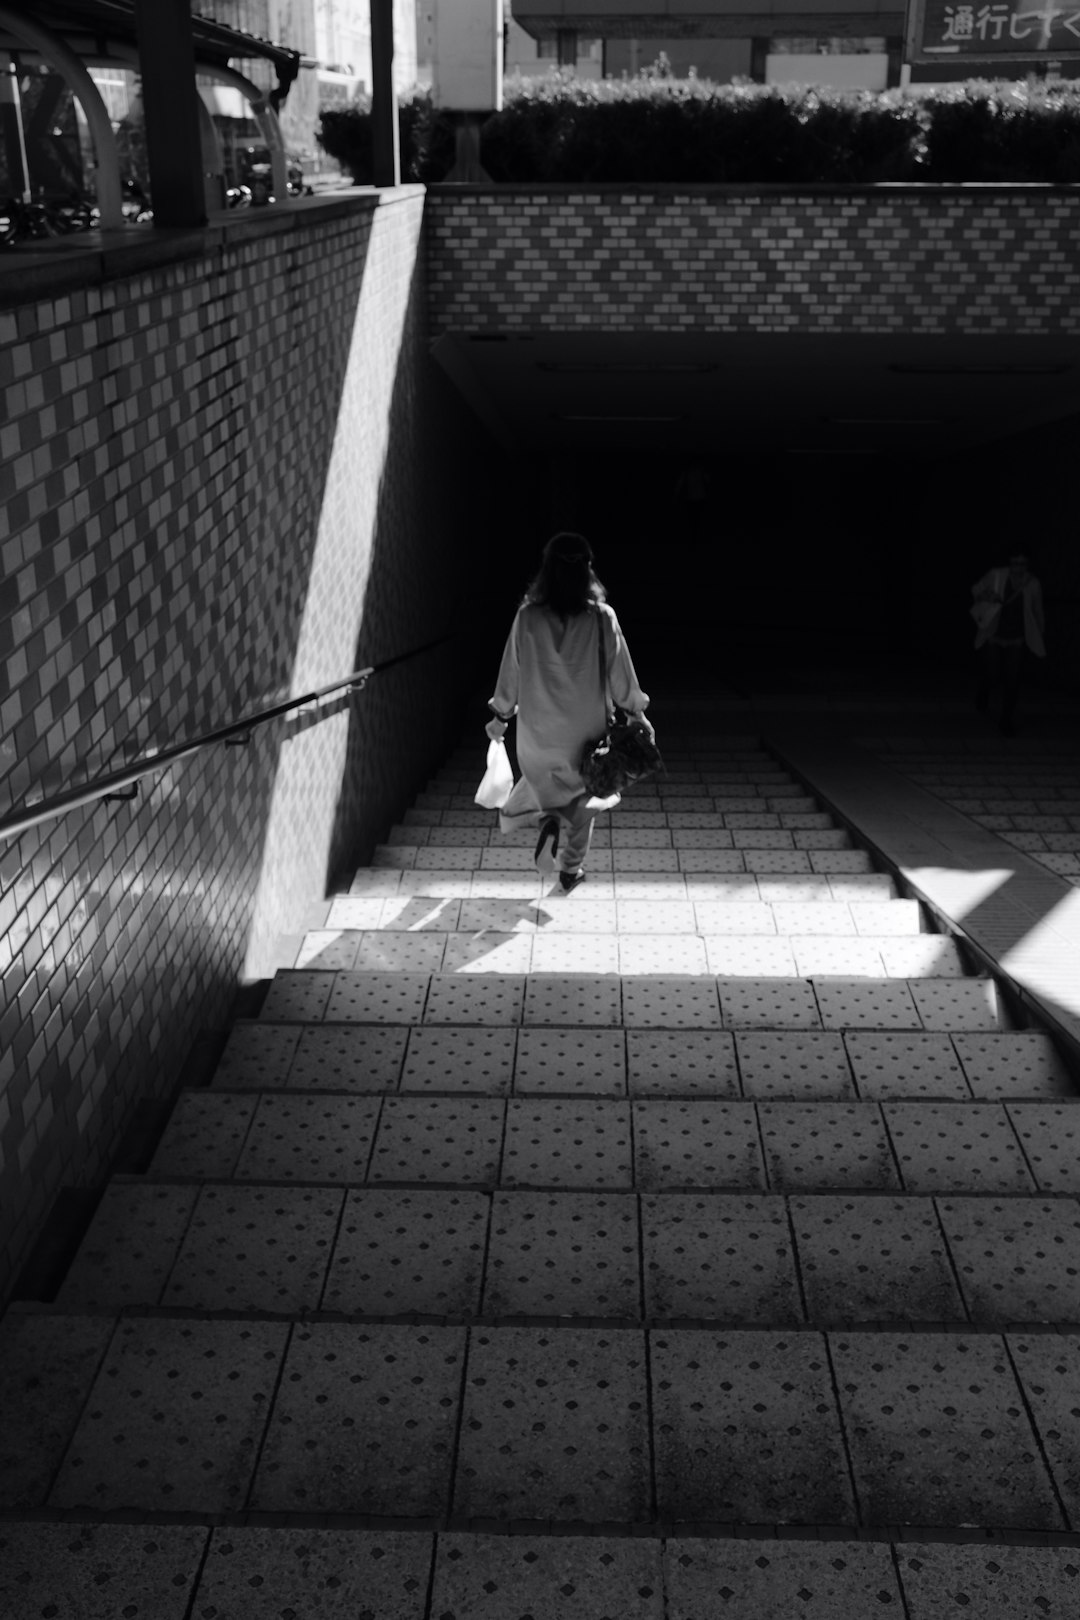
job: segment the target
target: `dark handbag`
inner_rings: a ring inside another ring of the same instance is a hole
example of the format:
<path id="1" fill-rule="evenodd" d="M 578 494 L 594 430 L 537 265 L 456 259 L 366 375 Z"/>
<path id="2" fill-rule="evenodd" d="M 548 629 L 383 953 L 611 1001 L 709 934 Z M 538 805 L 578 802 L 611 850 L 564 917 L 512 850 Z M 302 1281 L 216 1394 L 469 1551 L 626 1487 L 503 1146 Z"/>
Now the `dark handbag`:
<path id="1" fill-rule="evenodd" d="M 593 797 L 606 798 L 661 770 L 664 764 L 655 743 L 643 727 L 621 721 L 617 718 L 610 719 L 605 735 L 585 748 L 579 770 L 586 788 Z M 602 616 L 597 609 L 597 621 L 601 690 L 607 705 L 608 699 L 608 685 Z"/>

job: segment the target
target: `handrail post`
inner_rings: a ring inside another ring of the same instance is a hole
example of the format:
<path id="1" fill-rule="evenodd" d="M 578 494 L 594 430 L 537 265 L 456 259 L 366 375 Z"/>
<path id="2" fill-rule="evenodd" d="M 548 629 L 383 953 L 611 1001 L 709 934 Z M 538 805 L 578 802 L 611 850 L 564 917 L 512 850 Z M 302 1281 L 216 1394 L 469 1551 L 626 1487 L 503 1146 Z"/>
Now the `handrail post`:
<path id="1" fill-rule="evenodd" d="M 134 0 L 143 93 L 154 225 L 170 227 L 203 226 L 207 221 L 202 144 L 195 90 L 196 67 L 190 0 Z"/>
<path id="2" fill-rule="evenodd" d="M 393 27 L 394 0 L 370 0 L 370 22 L 372 77 L 372 102 L 371 113 L 372 135 L 373 182 L 376 187 L 396 187 L 401 183 L 398 114 L 393 78 L 394 34 Z"/>

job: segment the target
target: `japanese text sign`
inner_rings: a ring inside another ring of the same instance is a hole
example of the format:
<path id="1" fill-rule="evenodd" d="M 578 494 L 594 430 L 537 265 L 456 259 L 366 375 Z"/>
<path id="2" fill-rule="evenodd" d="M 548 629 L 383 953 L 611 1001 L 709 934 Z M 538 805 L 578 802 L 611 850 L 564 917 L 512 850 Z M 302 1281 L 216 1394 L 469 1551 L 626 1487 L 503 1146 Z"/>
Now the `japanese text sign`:
<path id="1" fill-rule="evenodd" d="M 908 35 L 908 60 L 921 63 L 939 61 L 1026 62 L 1080 59 L 1080 0 L 1058 4 L 1051 0 L 926 0 L 909 0 Z"/>

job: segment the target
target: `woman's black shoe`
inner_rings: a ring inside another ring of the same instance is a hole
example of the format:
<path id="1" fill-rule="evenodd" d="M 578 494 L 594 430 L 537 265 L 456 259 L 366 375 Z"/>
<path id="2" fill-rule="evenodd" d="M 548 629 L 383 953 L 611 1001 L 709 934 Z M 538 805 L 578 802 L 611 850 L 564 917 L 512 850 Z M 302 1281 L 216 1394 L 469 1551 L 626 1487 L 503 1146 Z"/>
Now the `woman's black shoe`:
<path id="1" fill-rule="evenodd" d="M 541 825 L 533 859 L 537 868 L 543 874 L 551 874 L 555 868 L 555 859 L 558 848 L 559 824 L 556 818 L 548 817 Z M 545 848 L 550 842 L 550 848 Z"/>
<path id="2" fill-rule="evenodd" d="M 559 879 L 560 885 L 564 892 L 568 893 L 578 886 L 586 880 L 586 875 L 584 871 L 574 873 L 560 873 Z"/>

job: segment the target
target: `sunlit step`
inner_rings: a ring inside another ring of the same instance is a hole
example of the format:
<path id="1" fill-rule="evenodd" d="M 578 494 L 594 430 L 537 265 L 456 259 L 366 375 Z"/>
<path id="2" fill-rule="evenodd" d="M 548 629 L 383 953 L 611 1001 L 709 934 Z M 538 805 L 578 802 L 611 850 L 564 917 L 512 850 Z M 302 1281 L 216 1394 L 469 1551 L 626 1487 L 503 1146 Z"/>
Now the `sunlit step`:
<path id="1" fill-rule="evenodd" d="M 531 927 L 514 932 L 483 928 L 450 933 L 428 929 L 409 932 L 377 931 L 353 934 L 320 931 L 306 935 L 293 964 L 298 968 L 380 972 L 477 973 L 693 974 L 804 977 L 824 975 L 909 978 L 963 976 L 965 969 L 955 942 L 946 936 L 923 934 L 789 936 L 751 932 L 707 935 L 687 932 L 603 932 L 546 931 Z"/>

